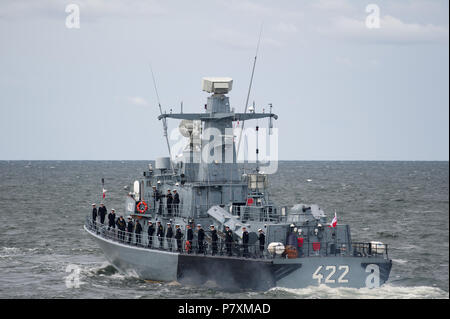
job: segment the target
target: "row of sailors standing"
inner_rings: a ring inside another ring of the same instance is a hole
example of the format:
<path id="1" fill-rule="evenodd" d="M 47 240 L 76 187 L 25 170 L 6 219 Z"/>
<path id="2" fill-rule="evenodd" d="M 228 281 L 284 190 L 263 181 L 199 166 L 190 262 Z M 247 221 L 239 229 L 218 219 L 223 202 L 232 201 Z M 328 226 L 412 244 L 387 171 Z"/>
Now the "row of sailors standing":
<path id="1" fill-rule="evenodd" d="M 159 242 L 159 248 L 163 248 L 164 237 L 167 241 L 168 249 L 172 251 L 172 238 L 175 238 L 177 245 L 177 251 L 182 252 L 182 240 L 184 236 L 182 232 L 179 224 L 175 224 L 175 236 L 173 231 L 172 224 L 168 221 L 166 232 L 160 222 L 158 220 L 155 227 L 152 221 L 148 221 L 148 247 L 153 249 L 153 238 L 156 230 L 156 236 Z M 115 210 L 111 208 L 111 212 L 108 215 L 108 230 L 117 226 L 120 231 L 118 235 L 119 241 L 123 242 L 127 241 L 130 245 L 132 241 L 132 235 L 134 232 L 136 239 L 136 245 L 141 245 L 141 234 L 143 229 L 138 219 L 135 225 L 130 216 L 127 223 L 122 215 L 116 220 Z M 96 227 L 97 220 L 97 216 L 100 216 L 100 223 L 104 224 L 107 209 L 102 202 L 97 212 L 96 204 L 92 204 L 93 208 L 92 215 L 94 227 Z M 225 227 L 225 245 L 228 256 L 232 256 L 233 233 L 227 224 Z M 192 254 L 192 248 L 194 237 L 194 233 L 192 227 L 188 223 L 186 232 L 185 251 Z M 197 224 L 198 231 L 197 234 L 197 253 L 204 253 L 204 247 L 205 233 L 201 224 Z M 219 238 L 214 225 L 210 225 L 212 255 L 218 254 L 218 244 Z M 249 234 L 245 226 L 241 228 L 243 231 L 242 240 L 244 258 L 249 256 L 248 250 Z M 261 255 L 264 250 L 265 244 L 265 236 L 263 230 L 258 228 L 258 233 L 259 247 Z M 125 233 L 129 236 L 125 239 Z"/>
<path id="2" fill-rule="evenodd" d="M 163 248 L 163 238 L 168 239 L 169 250 L 172 250 L 171 244 L 171 240 L 173 236 L 172 225 L 169 221 L 167 224 L 167 229 L 164 237 L 164 229 L 160 221 L 156 221 L 156 229 L 152 221 L 148 221 L 148 247 L 153 249 L 153 238 L 155 230 L 156 230 L 159 243 L 159 248 Z M 197 224 L 197 253 L 202 254 L 206 252 L 204 250 L 205 246 L 205 232 L 201 224 Z M 192 248 L 194 237 L 194 233 L 191 225 L 187 224 L 186 227 L 186 231 L 185 250 L 188 254 L 192 253 Z M 219 238 L 214 225 L 210 225 L 211 239 L 211 251 L 212 255 L 216 255 L 218 252 L 218 246 Z M 233 234 L 229 226 L 225 226 L 225 245 L 228 256 L 232 256 Z M 182 232 L 179 224 L 175 224 L 176 230 L 175 238 L 177 243 L 177 251 L 182 252 L 182 240 L 184 236 Z M 244 258 L 249 256 L 248 248 L 249 234 L 245 227 L 243 227 L 243 235 L 242 239 L 244 254 Z M 260 228 L 258 237 L 261 256 L 265 246 L 265 236 L 263 231 Z"/>
<path id="3" fill-rule="evenodd" d="M 176 216 L 179 212 L 180 197 L 179 196 L 176 189 L 173 189 L 173 194 L 172 194 L 170 189 L 167 190 L 167 194 L 162 194 L 157 190 L 156 186 L 152 186 L 153 192 L 153 207 L 156 207 L 156 203 L 159 202 L 158 214 L 162 214 L 163 203 L 163 199 L 165 196 L 166 200 L 166 205 L 167 215 L 172 215 L 172 213 Z"/>

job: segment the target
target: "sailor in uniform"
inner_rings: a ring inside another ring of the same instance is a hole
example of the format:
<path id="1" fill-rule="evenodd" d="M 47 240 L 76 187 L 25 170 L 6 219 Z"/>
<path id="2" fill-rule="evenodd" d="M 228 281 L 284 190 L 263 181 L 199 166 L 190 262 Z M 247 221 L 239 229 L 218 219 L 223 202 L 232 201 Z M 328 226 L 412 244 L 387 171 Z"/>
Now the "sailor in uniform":
<path id="1" fill-rule="evenodd" d="M 133 231 L 134 227 L 134 225 L 131 217 L 128 217 L 127 231 L 128 233 L 128 243 L 131 244 Z"/>
<path id="2" fill-rule="evenodd" d="M 107 210 L 103 203 L 101 203 L 101 207 L 99 207 L 98 212 L 100 216 L 100 220 L 101 224 L 104 224 L 105 219 L 107 211 Z"/>
<path id="3" fill-rule="evenodd" d="M 232 248 L 233 234 L 229 226 L 225 226 L 225 236 L 226 236 L 225 240 L 226 244 L 226 248 L 228 256 L 232 256 Z"/>
<path id="4" fill-rule="evenodd" d="M 148 221 L 148 231 L 147 229 L 148 235 L 148 247 L 150 248 L 152 247 L 153 237 L 153 236 L 155 229 L 153 225 L 152 221 Z"/>
<path id="5" fill-rule="evenodd" d="M 204 235 L 205 237 L 204 230 L 202 228 L 201 224 L 197 224 L 198 229 L 198 233 L 197 237 L 198 241 L 198 253 L 200 254 L 204 252 L 203 250 L 204 246 L 203 248 Z"/>
<path id="6" fill-rule="evenodd" d="M 141 237 L 142 227 L 140 223 L 139 224 L 139 220 L 136 220 L 135 232 L 136 236 L 136 246 L 141 245 Z"/>
<path id="7" fill-rule="evenodd" d="M 218 253 L 217 252 L 218 249 L 217 244 L 218 238 L 217 231 L 214 226 L 215 225 L 210 225 L 211 232 L 212 244 L 212 254 L 213 256 Z"/>
<path id="8" fill-rule="evenodd" d="M 94 227 L 95 230 L 96 228 L 96 221 L 98 213 L 97 210 L 96 205 L 94 202 L 92 205 L 93 209 L 92 210 L 92 219 Z"/>
<path id="9" fill-rule="evenodd" d="M 243 250 L 243 255 L 244 257 L 248 257 L 248 249 L 249 235 L 248 231 L 247 231 L 245 226 L 243 227 L 242 228 L 243 232 L 242 236 Z"/>
<path id="10" fill-rule="evenodd" d="M 123 217 L 124 216 L 120 216 L 118 220 L 117 219 L 116 224 L 119 230 L 118 235 L 120 241 L 123 242 L 124 240 L 124 234 L 126 227 L 126 223 Z"/>
<path id="11" fill-rule="evenodd" d="M 190 225 L 186 225 L 187 231 L 186 245 L 188 249 L 187 250 L 188 253 L 191 253 L 192 249 L 193 233 L 193 231 Z"/>
<path id="12" fill-rule="evenodd" d="M 165 236 L 167 241 L 168 249 L 170 252 L 172 249 L 172 244 L 173 230 L 169 221 L 167 224 L 166 236 Z"/>
<path id="13" fill-rule="evenodd" d="M 263 231 L 261 230 L 263 229 L 258 229 L 259 234 L 258 238 L 259 242 L 260 254 L 261 258 L 263 255 L 263 253 L 265 245 L 265 236 Z"/>
<path id="14" fill-rule="evenodd" d="M 179 212 L 179 206 L 180 200 L 178 192 L 177 194 L 177 189 L 174 189 L 173 192 L 173 212 L 175 216 L 178 216 Z"/>
<path id="15" fill-rule="evenodd" d="M 167 215 L 170 216 L 172 215 L 172 211 L 173 197 L 171 193 L 170 189 L 167 190 L 166 199 L 166 203 Z"/>
<path id="16" fill-rule="evenodd" d="M 108 215 L 108 230 L 110 230 L 110 228 L 114 228 L 115 230 L 116 217 L 115 213 L 115 209 L 111 209 L 111 211 Z"/>
<path id="17" fill-rule="evenodd" d="M 177 244 L 177 251 L 181 253 L 182 251 L 182 239 L 183 235 L 181 231 L 180 226 L 179 224 L 176 224 L 176 232 L 175 237 Z"/>
<path id="18" fill-rule="evenodd" d="M 157 200 L 159 203 L 158 210 L 158 214 L 160 215 L 162 214 L 163 204 L 163 200 L 162 200 L 165 195 L 161 194 L 157 189 L 156 186 L 153 186 L 154 193 L 153 195 L 155 199 L 155 204 Z M 158 188 L 160 186 L 161 182 L 159 181 L 157 181 Z"/>
<path id="19" fill-rule="evenodd" d="M 157 235 L 159 242 L 159 248 L 161 248 L 163 247 L 163 243 L 164 231 L 163 226 L 162 226 L 160 221 L 158 221 L 157 224 Z"/>

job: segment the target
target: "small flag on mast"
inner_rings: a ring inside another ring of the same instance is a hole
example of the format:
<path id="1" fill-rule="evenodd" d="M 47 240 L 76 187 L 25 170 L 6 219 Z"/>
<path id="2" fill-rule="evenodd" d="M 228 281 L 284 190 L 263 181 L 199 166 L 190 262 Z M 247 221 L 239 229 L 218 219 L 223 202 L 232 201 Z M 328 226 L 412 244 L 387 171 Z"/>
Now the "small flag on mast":
<path id="1" fill-rule="evenodd" d="M 107 190 L 104 188 L 104 178 L 101 179 L 102 185 L 102 198 L 105 199 Z"/>
<path id="2" fill-rule="evenodd" d="M 328 226 L 334 228 L 337 226 L 337 217 L 336 212 L 335 210 L 335 214 L 333 219 L 330 225 Z"/>

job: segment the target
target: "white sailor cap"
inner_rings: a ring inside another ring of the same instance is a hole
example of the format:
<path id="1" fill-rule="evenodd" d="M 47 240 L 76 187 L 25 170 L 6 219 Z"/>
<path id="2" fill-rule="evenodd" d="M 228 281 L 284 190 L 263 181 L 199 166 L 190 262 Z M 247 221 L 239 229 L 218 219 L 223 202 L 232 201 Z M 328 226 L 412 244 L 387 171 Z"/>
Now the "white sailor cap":
<path id="1" fill-rule="evenodd" d="M 174 185 L 179 186 L 179 183 L 178 182 Z"/>
<path id="2" fill-rule="evenodd" d="M 159 180 L 158 179 L 157 184 L 161 184 L 161 181 Z"/>
<path id="3" fill-rule="evenodd" d="M 180 226 L 180 224 L 176 224 L 176 226 Z"/>
<path id="4" fill-rule="evenodd" d="M 131 216 L 126 217 L 129 219 L 132 219 Z"/>
<path id="5" fill-rule="evenodd" d="M 210 227 L 214 228 L 215 226 L 214 225 L 210 225 Z"/>
<path id="6" fill-rule="evenodd" d="M 258 229 L 258 232 L 261 232 L 262 230 L 263 229 Z"/>
<path id="7" fill-rule="evenodd" d="M 95 206 L 97 204 L 93 203 L 92 206 Z"/>
<path id="8" fill-rule="evenodd" d="M 113 209 L 112 207 L 111 211 L 115 211 L 114 207 Z"/>
<path id="9" fill-rule="evenodd" d="M 173 189 L 174 192 L 178 191 L 176 190 L 178 189 Z"/>
<path id="10" fill-rule="evenodd" d="M 170 221 L 169 223 L 168 221 L 167 225 L 171 225 Z"/>
<path id="11" fill-rule="evenodd" d="M 197 224 L 197 227 L 201 227 L 201 224 Z"/>

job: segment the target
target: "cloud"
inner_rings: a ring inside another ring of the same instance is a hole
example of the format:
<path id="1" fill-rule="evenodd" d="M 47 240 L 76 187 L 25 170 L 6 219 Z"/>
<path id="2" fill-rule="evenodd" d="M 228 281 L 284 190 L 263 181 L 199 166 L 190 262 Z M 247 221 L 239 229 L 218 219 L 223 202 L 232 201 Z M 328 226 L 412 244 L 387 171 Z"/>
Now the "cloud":
<path id="1" fill-rule="evenodd" d="M 316 0 L 318 1 L 313 1 L 311 4 L 311 8 L 317 9 L 323 11 L 337 11 L 339 12 L 353 10 L 353 6 L 350 5 L 348 1 L 344 0 Z"/>
<path id="2" fill-rule="evenodd" d="M 33 1 L 21 0 L 2 0 L 0 14 L 0 18 L 20 18 L 24 17 L 33 18 L 54 18 L 59 19 L 64 18 L 68 15 L 65 11 L 66 6 L 72 3 L 77 4 L 80 9 L 80 18 L 89 20 L 101 18 L 147 18 L 150 16 L 161 15 L 167 13 L 167 10 L 162 6 L 160 2 L 153 0 L 142 1 L 138 0 L 130 0 L 126 1 L 118 0 L 81 0 L 62 2 L 64 1 L 48 0 Z"/>
<path id="3" fill-rule="evenodd" d="M 449 32 L 448 25 L 447 27 L 428 24 L 405 23 L 399 19 L 392 16 L 387 15 L 380 18 L 380 28 L 370 28 L 366 27 L 365 20 L 345 17 L 340 17 L 335 19 L 330 27 L 316 29 L 320 34 L 331 37 L 357 41 L 362 43 L 391 44 L 406 44 L 425 43 L 448 42 Z"/>
<path id="4" fill-rule="evenodd" d="M 127 98 L 128 102 L 129 102 L 134 105 L 139 106 L 148 106 L 149 104 L 144 98 L 137 96 L 135 97 L 129 97 Z"/>

